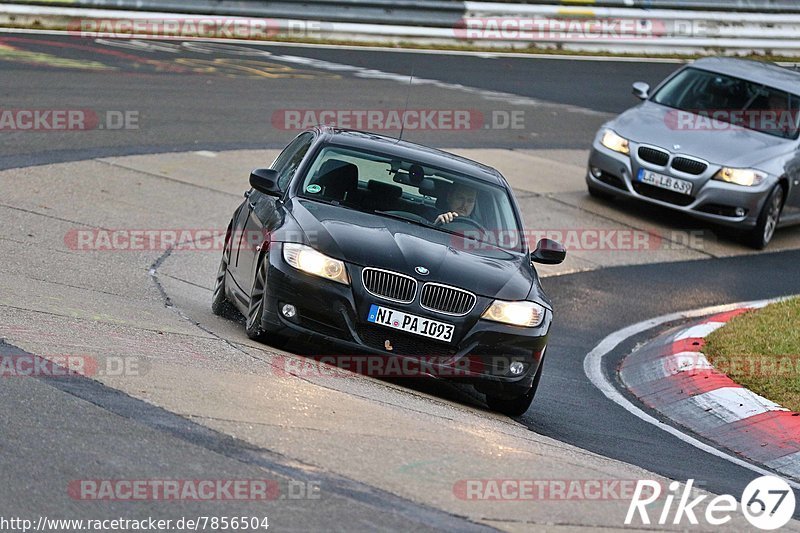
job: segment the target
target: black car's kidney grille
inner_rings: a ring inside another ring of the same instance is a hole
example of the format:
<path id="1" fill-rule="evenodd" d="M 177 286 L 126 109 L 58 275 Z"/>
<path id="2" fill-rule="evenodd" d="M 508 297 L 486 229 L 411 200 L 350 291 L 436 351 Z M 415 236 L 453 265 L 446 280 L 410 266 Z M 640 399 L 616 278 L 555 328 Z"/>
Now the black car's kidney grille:
<path id="1" fill-rule="evenodd" d="M 661 166 L 665 166 L 669 160 L 669 155 L 667 152 L 653 148 L 643 146 L 638 149 L 639 158 L 650 163 Z"/>
<path id="2" fill-rule="evenodd" d="M 707 164 L 703 162 L 682 157 L 677 157 L 673 159 L 671 166 L 675 169 L 692 175 L 701 175 L 707 168 Z"/>
<path id="3" fill-rule="evenodd" d="M 457 288 L 435 283 L 426 283 L 423 287 L 420 301 L 420 305 L 426 309 L 453 315 L 464 315 L 470 312 L 476 303 L 476 297 L 473 293 Z"/>
<path id="4" fill-rule="evenodd" d="M 409 303 L 413 301 L 416 295 L 417 281 L 413 278 L 401 274 L 388 271 L 371 268 L 365 268 L 362 272 L 362 279 L 365 287 L 368 292 L 376 296 L 403 303 Z"/>
<path id="5" fill-rule="evenodd" d="M 445 344 L 425 339 L 425 338 L 378 326 L 358 324 L 357 333 L 365 345 L 383 352 L 387 351 L 386 341 L 388 340 L 392 348 L 391 352 L 400 355 L 420 357 L 443 358 L 442 362 L 458 352 L 455 346 Z"/>

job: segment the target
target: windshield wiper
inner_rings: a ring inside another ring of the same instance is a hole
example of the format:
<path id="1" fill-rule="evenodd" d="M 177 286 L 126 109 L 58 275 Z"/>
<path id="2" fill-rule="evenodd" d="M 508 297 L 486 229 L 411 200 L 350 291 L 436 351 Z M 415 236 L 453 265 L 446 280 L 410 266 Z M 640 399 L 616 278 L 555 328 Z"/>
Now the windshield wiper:
<path id="1" fill-rule="evenodd" d="M 407 222 L 415 224 L 424 227 L 435 227 L 434 225 L 428 222 L 424 222 L 415 218 L 411 218 L 400 215 L 395 212 L 378 210 L 374 210 L 372 213 L 390 218 Z"/>
<path id="2" fill-rule="evenodd" d="M 391 218 L 408 222 L 428 228 L 430 228 L 450 234 L 476 242 L 488 244 L 497 247 L 497 244 L 486 240 L 477 238 L 473 235 L 452 230 L 445 228 L 441 225 L 437 225 L 429 222 L 423 222 L 419 220 L 405 217 L 394 212 L 375 210 L 374 213 Z"/>

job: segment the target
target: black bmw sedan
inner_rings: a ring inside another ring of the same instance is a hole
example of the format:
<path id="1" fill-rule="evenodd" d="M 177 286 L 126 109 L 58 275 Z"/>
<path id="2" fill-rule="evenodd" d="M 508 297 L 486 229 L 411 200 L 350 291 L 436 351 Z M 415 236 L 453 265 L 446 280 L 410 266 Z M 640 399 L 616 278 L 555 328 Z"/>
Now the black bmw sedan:
<path id="1" fill-rule="evenodd" d="M 212 307 L 216 315 L 230 316 L 240 311 L 246 319 L 246 330 L 249 337 L 267 342 L 296 338 L 310 339 L 336 347 L 343 354 L 362 354 L 385 360 L 424 361 L 423 375 L 463 378 L 485 395 L 490 408 L 511 415 L 522 415 L 530 406 L 540 379 L 553 311 L 532 263 L 558 264 L 566 255 L 559 243 L 543 239 L 532 253 L 528 250 L 519 210 L 508 183 L 497 170 L 442 151 L 375 134 L 322 127 L 301 133 L 285 148 L 269 169 L 253 170 L 245 200 L 233 214 L 215 284 Z"/>

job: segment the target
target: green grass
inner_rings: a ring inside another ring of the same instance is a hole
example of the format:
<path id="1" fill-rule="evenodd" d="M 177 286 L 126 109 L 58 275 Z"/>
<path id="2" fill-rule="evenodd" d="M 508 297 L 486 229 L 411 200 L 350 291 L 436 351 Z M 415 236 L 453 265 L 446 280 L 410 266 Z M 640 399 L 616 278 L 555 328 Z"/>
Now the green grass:
<path id="1" fill-rule="evenodd" d="M 794 298 L 737 316 L 727 324 L 707 337 L 704 352 L 709 361 L 739 384 L 793 411 L 800 412 L 800 298 Z"/>

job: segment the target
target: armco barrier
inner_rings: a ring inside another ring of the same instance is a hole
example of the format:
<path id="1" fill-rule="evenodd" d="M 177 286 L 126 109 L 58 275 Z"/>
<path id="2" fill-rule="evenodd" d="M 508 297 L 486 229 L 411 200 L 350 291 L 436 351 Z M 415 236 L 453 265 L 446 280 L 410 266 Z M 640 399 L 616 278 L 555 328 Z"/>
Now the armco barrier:
<path id="1" fill-rule="evenodd" d="M 631 7 L 606 7 L 597 5 L 559 5 L 539 3 L 458 1 L 446 0 L 320 0 L 262 2 L 255 0 L 72 0 L 69 5 L 34 5 L 17 1 L 0 3 L 0 25 L 31 25 L 47 28 L 74 27 L 76 20 L 103 19 L 151 20 L 161 17 L 188 16 L 241 17 L 240 21 L 270 19 L 273 37 L 281 37 L 300 21 L 318 21 L 316 34 L 307 37 L 331 40 L 429 44 L 456 44 L 519 49 L 543 48 L 572 51 L 617 52 L 662 54 L 666 53 L 733 54 L 755 53 L 800 56 L 800 1 L 795 7 L 797 13 L 778 13 L 769 10 L 746 14 L 730 11 L 708 11 Z M 657 5 L 656 1 L 639 0 L 638 4 Z M 659 0 L 658 4 L 675 3 L 683 0 Z M 780 4 L 776 2 L 767 2 L 773 7 Z"/>

